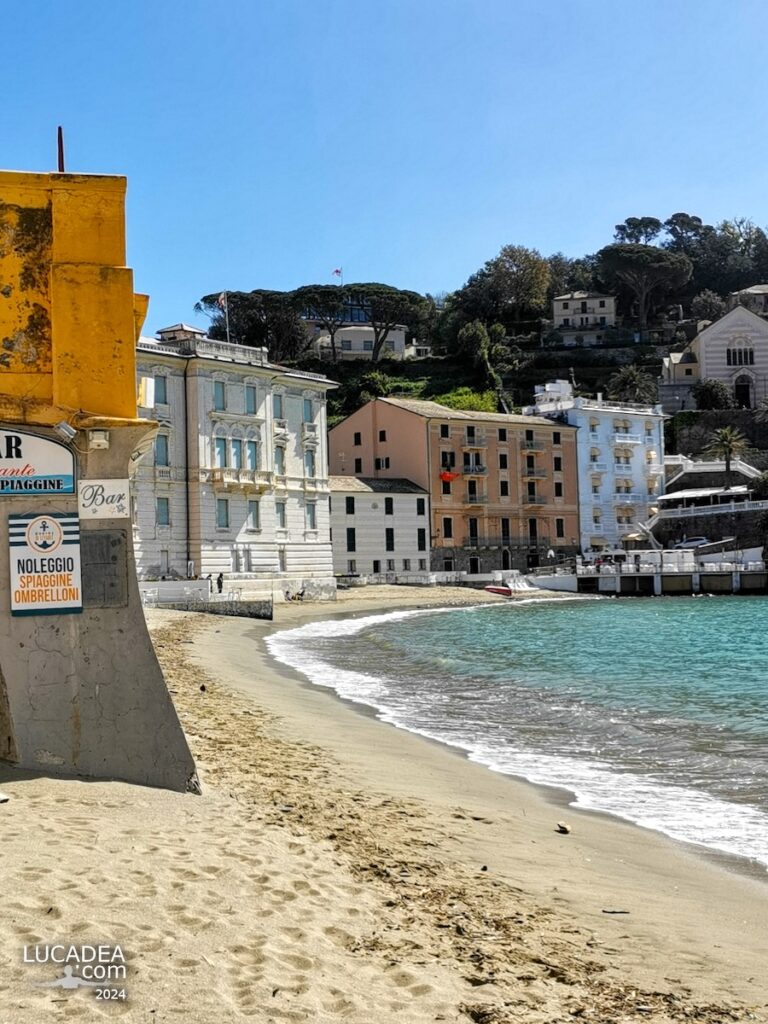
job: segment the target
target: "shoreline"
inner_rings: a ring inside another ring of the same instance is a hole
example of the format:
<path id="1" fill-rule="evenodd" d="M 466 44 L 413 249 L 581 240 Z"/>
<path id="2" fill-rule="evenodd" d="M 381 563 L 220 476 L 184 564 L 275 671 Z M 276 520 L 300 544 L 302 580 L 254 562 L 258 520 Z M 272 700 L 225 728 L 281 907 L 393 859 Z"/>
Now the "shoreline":
<path id="1" fill-rule="evenodd" d="M 431 744 L 489 772 L 533 789 L 555 809 L 624 823 L 675 844 L 704 860 L 741 875 L 768 883 L 768 865 L 746 855 L 719 849 L 694 840 L 683 839 L 614 811 L 578 804 L 578 792 L 566 783 L 540 782 L 519 773 L 504 771 L 473 757 L 471 750 L 458 744 L 419 731 L 382 717 L 384 712 L 372 702 L 343 695 L 332 685 L 316 682 L 298 668 L 287 663 L 273 653 L 271 648 L 265 643 L 266 651 L 277 673 L 283 674 L 295 684 L 328 694 L 333 699 L 356 713 L 383 726 L 407 733 L 426 743 Z M 431 603 L 415 606 L 408 601 L 398 606 L 396 594 L 392 603 L 376 603 L 371 607 L 353 602 L 354 608 L 326 612 L 324 601 L 307 606 L 304 614 L 294 607 L 288 621 L 265 631 L 263 638 L 265 642 L 273 637 L 316 622 L 391 615 L 399 612 L 428 613 L 450 612 L 466 608 L 511 603 L 505 597 L 498 602 L 485 600 L 474 603 L 468 600 L 452 604 Z M 549 599 L 547 592 L 540 592 L 544 597 L 522 594 L 512 602 L 519 603 Z M 554 600 L 582 599 L 569 593 L 555 596 Z"/>
<path id="2" fill-rule="evenodd" d="M 413 799 L 443 820 L 440 846 L 462 861 L 492 860 L 505 881 L 519 885 L 553 912 L 567 911 L 596 930 L 598 945 L 623 944 L 622 955 L 644 985 L 668 986 L 669 962 L 686 962 L 692 972 L 685 984 L 703 987 L 710 999 L 727 992 L 742 999 L 757 995 L 762 959 L 768 946 L 768 928 L 763 922 L 767 895 L 764 873 L 734 868 L 750 862 L 679 841 L 614 816 L 586 808 L 568 808 L 571 835 L 561 838 L 553 829 L 568 802 L 568 792 L 493 771 L 467 758 L 465 752 L 419 735 L 378 720 L 373 709 L 346 700 L 272 658 L 263 645 L 267 636 L 312 621 L 401 610 L 404 604 L 389 594 L 386 600 L 346 601 L 343 608 L 318 604 L 281 608 L 274 622 L 214 623 L 206 627 L 206 641 L 193 649 L 194 662 L 212 674 L 225 657 L 228 668 L 226 685 L 251 698 L 274 719 L 276 733 L 291 743 L 312 743 L 335 760 L 340 779 L 382 799 Z M 462 815 L 461 835 L 445 830 L 445 816 Z M 683 949 L 666 922 L 676 920 L 685 937 Z M 754 959 L 744 945 L 745 931 L 755 939 Z M 437 607 L 439 595 L 431 602 L 419 601 L 421 608 Z M 627 915 L 602 914 L 613 909 L 630 909 Z M 718 939 L 708 939 L 716 916 Z M 415 597 L 404 606 L 416 609 Z M 227 640 L 217 644 L 216 631 Z"/>

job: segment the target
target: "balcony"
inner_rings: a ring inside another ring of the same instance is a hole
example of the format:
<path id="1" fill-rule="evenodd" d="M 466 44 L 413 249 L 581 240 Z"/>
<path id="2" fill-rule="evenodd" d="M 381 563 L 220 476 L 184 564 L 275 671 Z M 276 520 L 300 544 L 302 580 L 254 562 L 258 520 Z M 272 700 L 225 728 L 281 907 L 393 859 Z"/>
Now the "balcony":
<path id="1" fill-rule="evenodd" d="M 646 463 L 645 468 L 646 474 L 653 476 L 662 475 L 664 471 L 664 466 L 659 463 Z"/>
<path id="2" fill-rule="evenodd" d="M 317 425 L 314 423 L 306 423 L 302 423 L 302 440 L 305 445 L 313 446 L 318 444 L 319 438 L 319 433 Z"/>
<path id="3" fill-rule="evenodd" d="M 534 440 L 525 440 L 520 442 L 520 447 L 522 451 L 538 452 L 542 452 L 545 450 L 545 446 L 543 442 Z"/>
<path id="4" fill-rule="evenodd" d="M 614 470 L 617 474 L 632 475 L 633 471 L 633 467 L 632 463 L 618 463 L 618 462 L 613 465 Z"/>
<path id="5" fill-rule="evenodd" d="M 483 505 L 488 503 L 488 494 L 483 494 L 473 493 L 467 492 L 464 498 L 464 502 L 469 505 Z"/>
<path id="6" fill-rule="evenodd" d="M 589 468 L 591 472 L 606 472 L 608 467 L 606 463 L 600 462 L 589 462 Z"/>
<path id="7" fill-rule="evenodd" d="M 613 437 L 613 443 L 617 445 L 628 444 L 641 444 L 643 440 L 640 434 L 620 433 L 615 433 Z"/>
<path id="8" fill-rule="evenodd" d="M 546 479 L 547 473 L 542 469 L 529 469 L 525 468 L 522 472 L 522 476 L 527 479 Z"/>
<path id="9" fill-rule="evenodd" d="M 288 432 L 288 424 L 286 419 L 273 419 L 273 433 L 276 435 L 287 436 Z"/>
<path id="10" fill-rule="evenodd" d="M 468 432 L 466 435 L 463 443 L 464 447 L 474 448 L 485 447 L 487 446 L 487 436 L 485 431 L 476 431 L 471 436 Z"/>
<path id="11" fill-rule="evenodd" d="M 465 475 L 483 475 L 487 473 L 487 466 L 477 463 L 470 463 L 462 466 L 462 473 Z"/>
<path id="12" fill-rule="evenodd" d="M 199 474 L 200 482 L 210 482 L 220 488 L 230 489 L 262 491 L 270 486 L 272 477 L 271 473 L 265 471 L 229 468 L 214 468 L 212 469 L 200 469 Z"/>
<path id="13" fill-rule="evenodd" d="M 594 444 L 599 443 L 601 439 L 599 433 L 595 432 L 589 432 L 588 437 L 589 441 Z"/>
<path id="14" fill-rule="evenodd" d="M 549 499 L 539 495 L 529 495 L 524 495 L 522 501 L 523 505 L 542 505 L 547 504 Z"/>
<path id="15" fill-rule="evenodd" d="M 481 548 L 499 548 L 506 547 L 527 549 L 533 547 L 550 547 L 549 537 L 533 538 L 517 535 L 479 535 L 477 536 L 467 536 L 462 543 L 461 547 L 474 549 Z"/>
<path id="16" fill-rule="evenodd" d="M 613 502 L 617 505 L 644 505 L 648 503 L 649 496 L 634 492 L 623 492 L 613 494 Z"/>
<path id="17" fill-rule="evenodd" d="M 156 465 L 154 468 L 155 472 L 155 478 L 158 480 L 172 480 L 172 469 L 168 466 L 160 466 Z"/>

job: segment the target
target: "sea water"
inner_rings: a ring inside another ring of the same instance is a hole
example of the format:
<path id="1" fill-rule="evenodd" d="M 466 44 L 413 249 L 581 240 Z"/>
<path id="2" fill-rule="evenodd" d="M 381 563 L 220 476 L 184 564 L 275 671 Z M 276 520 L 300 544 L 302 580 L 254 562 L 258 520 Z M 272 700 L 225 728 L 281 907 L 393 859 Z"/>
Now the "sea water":
<path id="1" fill-rule="evenodd" d="M 435 612 L 402 612 L 314 623 L 272 635 L 268 641 L 273 656 L 303 672 L 312 682 L 333 688 L 344 698 L 369 705 L 387 722 L 464 750 L 470 758 L 500 772 L 569 790 L 578 806 L 605 811 L 680 839 L 768 864 L 768 598 L 731 596 L 715 598 L 596 599 L 514 602 Z"/>

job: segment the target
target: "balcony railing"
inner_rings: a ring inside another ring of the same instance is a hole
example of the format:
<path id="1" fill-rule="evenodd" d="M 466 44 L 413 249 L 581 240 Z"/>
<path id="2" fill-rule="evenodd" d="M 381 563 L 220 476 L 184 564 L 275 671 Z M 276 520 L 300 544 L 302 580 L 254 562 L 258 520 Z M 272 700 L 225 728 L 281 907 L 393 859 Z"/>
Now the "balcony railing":
<path id="1" fill-rule="evenodd" d="M 159 480 L 172 480 L 172 469 L 168 466 L 155 466 L 155 477 Z"/>
<path id="2" fill-rule="evenodd" d="M 483 475 L 487 473 L 487 466 L 480 464 L 476 464 L 466 464 L 462 466 L 462 473 L 465 475 Z"/>
<path id="3" fill-rule="evenodd" d="M 487 444 L 487 434 L 483 431 L 475 431 L 474 435 L 466 434 L 463 444 L 464 444 L 464 447 L 485 447 Z"/>
<path id="4" fill-rule="evenodd" d="M 599 433 L 595 432 L 590 432 L 588 436 L 590 443 L 599 443 L 601 439 Z"/>
<path id="5" fill-rule="evenodd" d="M 664 471 L 664 466 L 659 463 L 646 463 L 645 468 L 646 473 L 650 475 L 661 475 Z"/>
<path id="6" fill-rule="evenodd" d="M 524 468 L 522 472 L 522 477 L 530 479 L 544 479 L 547 477 L 547 473 L 541 469 L 532 469 Z"/>
<path id="7" fill-rule="evenodd" d="M 538 495 L 524 495 L 522 501 L 523 505 L 543 505 L 548 503 L 548 498 Z"/>
<path id="8" fill-rule="evenodd" d="M 273 475 L 267 471 L 229 468 L 213 468 L 211 469 L 200 469 L 199 474 L 201 482 L 210 482 L 216 485 L 230 488 L 262 490 L 269 486 Z"/>
<path id="9" fill-rule="evenodd" d="M 534 440 L 525 440 L 520 443 L 521 450 L 525 451 L 540 452 L 544 451 L 545 447 L 543 442 Z"/>
<path id="10" fill-rule="evenodd" d="M 649 500 L 654 500 L 650 496 L 634 492 L 629 493 L 625 492 L 619 493 L 618 492 L 613 495 L 613 500 L 614 504 L 623 505 L 647 504 Z"/>
<path id="11" fill-rule="evenodd" d="M 633 470 L 633 463 L 623 463 L 615 462 L 614 465 L 614 469 L 617 474 L 632 474 Z"/>
<path id="12" fill-rule="evenodd" d="M 478 536 L 466 536 L 461 546 L 467 548 L 496 548 L 505 547 L 526 549 L 540 547 L 548 548 L 551 546 L 549 537 L 531 538 L 527 536 L 513 535 L 478 535 Z"/>
<path id="13" fill-rule="evenodd" d="M 306 423 L 302 423 L 302 438 L 304 443 L 313 444 L 317 444 L 319 437 L 319 433 L 317 424 L 304 422 Z"/>
<path id="14" fill-rule="evenodd" d="M 602 462 L 590 462 L 589 467 L 590 471 L 595 472 L 606 472 L 608 467 L 606 463 Z"/>
<path id="15" fill-rule="evenodd" d="M 488 494 L 483 494 L 471 493 L 467 492 L 464 499 L 466 504 L 475 505 L 488 503 Z"/>
<path id="16" fill-rule="evenodd" d="M 642 443 L 642 435 L 626 433 L 615 433 L 613 437 L 613 443 L 618 445 L 625 444 L 638 444 Z"/>
<path id="17" fill-rule="evenodd" d="M 288 434 L 288 425 L 287 420 L 283 419 L 274 419 L 273 424 L 273 430 L 275 434 Z"/>

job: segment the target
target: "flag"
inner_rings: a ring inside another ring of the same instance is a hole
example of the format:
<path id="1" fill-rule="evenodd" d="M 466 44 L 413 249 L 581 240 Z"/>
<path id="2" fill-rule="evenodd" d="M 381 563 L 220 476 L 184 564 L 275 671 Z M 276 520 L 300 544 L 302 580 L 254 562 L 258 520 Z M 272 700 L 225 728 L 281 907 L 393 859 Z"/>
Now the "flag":
<path id="1" fill-rule="evenodd" d="M 221 310 L 226 311 L 227 307 L 227 292 L 222 292 L 218 297 L 217 301 L 217 305 Z"/>
<path id="2" fill-rule="evenodd" d="M 342 268 L 337 268 L 332 271 L 333 276 L 336 276 L 341 277 L 342 275 Z"/>

